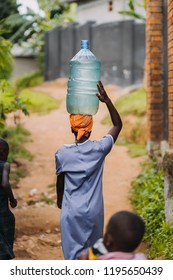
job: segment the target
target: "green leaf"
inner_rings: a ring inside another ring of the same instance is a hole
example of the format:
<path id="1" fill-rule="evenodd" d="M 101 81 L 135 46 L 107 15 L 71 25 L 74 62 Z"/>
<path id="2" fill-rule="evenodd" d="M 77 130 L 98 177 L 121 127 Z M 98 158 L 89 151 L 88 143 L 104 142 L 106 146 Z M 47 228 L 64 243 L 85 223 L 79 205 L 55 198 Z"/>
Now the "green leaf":
<path id="1" fill-rule="evenodd" d="M 135 11 L 134 0 L 130 0 L 128 4 L 129 7 L 131 11 Z"/>

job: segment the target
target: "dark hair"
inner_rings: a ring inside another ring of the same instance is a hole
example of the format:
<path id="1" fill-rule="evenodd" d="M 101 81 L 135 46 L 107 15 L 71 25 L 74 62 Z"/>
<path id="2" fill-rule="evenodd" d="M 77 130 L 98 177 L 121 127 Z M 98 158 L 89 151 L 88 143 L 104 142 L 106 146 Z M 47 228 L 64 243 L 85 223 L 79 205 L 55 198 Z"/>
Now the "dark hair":
<path id="1" fill-rule="evenodd" d="M 7 142 L 2 138 L 0 136 L 0 158 L 5 154 L 3 153 L 8 154 L 9 150 L 9 146 Z"/>
<path id="2" fill-rule="evenodd" d="M 78 132 L 73 130 L 72 126 L 71 129 L 72 133 L 76 136 L 74 137 L 77 138 Z M 91 134 L 91 130 L 89 133 L 88 131 L 88 135 L 87 137 L 89 140 L 89 138 Z"/>
<path id="3" fill-rule="evenodd" d="M 138 246 L 142 240 L 145 230 L 145 226 L 144 222 L 141 217 L 133 213 L 126 211 L 122 211 L 115 213 L 110 219 L 107 226 L 107 233 L 111 235 L 114 243 L 116 244 L 117 250 L 124 252 L 131 252 L 135 250 Z"/>

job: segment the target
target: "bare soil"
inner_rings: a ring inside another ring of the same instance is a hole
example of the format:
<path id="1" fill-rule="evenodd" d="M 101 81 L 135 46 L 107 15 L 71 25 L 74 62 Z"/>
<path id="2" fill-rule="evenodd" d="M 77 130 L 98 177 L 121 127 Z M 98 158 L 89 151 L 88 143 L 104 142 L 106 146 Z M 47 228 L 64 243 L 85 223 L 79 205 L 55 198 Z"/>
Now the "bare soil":
<path id="1" fill-rule="evenodd" d="M 45 115 L 31 114 L 29 117 L 21 116 L 21 124 L 31 133 L 30 140 L 25 146 L 34 156 L 33 161 L 24 161 L 23 163 L 27 169 L 28 175 L 19 181 L 18 188 L 14 190 L 18 200 L 18 207 L 12 210 L 16 218 L 16 236 L 14 249 L 17 260 L 58 260 L 63 259 L 61 247 L 61 238 L 59 222 L 60 216 L 60 212 L 55 203 L 56 198 L 55 187 L 56 178 L 55 171 L 55 160 L 54 155 L 57 149 L 65 143 L 71 143 L 74 141 L 69 124 L 68 115 L 65 102 L 66 96 L 66 79 L 60 79 L 53 82 L 45 83 L 33 89 L 36 91 L 42 91 L 62 101 L 59 109 L 51 111 L 50 113 Z M 126 147 L 114 145 L 112 150 L 105 160 L 104 175 L 103 175 L 105 215 L 105 225 L 112 214 L 117 211 L 122 210 L 133 210 L 129 200 L 129 191 L 131 183 L 139 173 L 141 168 L 140 164 L 143 158 L 129 158 Z M 101 124 L 101 121 L 107 113 L 106 104 L 100 103 L 99 111 L 94 117 L 94 125 L 91 139 L 98 139 L 107 133 L 109 127 Z M 105 87 L 113 102 L 123 92 L 117 87 L 113 85 L 109 85 Z"/>

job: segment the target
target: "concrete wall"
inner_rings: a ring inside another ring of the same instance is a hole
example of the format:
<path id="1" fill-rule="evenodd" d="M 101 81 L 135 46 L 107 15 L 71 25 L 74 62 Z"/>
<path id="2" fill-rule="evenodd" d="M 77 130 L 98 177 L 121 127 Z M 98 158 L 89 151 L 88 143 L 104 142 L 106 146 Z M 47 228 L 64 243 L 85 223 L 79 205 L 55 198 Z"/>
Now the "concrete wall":
<path id="1" fill-rule="evenodd" d="M 15 80 L 15 79 L 24 75 L 26 75 L 36 71 L 39 71 L 37 64 L 36 58 L 32 57 L 14 57 L 14 67 L 12 75 L 11 80 Z"/>
<path id="2" fill-rule="evenodd" d="M 143 78 L 145 54 L 145 24 L 137 24 L 132 20 L 127 21 L 112 22 L 100 24 L 94 22 L 88 22 L 82 25 L 78 23 L 74 23 L 65 27 L 58 27 L 53 30 L 46 33 L 45 40 L 45 80 L 52 80 L 59 77 L 69 77 L 69 61 L 80 49 L 80 43 L 82 39 L 89 39 L 90 49 L 98 58 L 101 62 L 101 78 L 104 83 L 110 83 L 124 86 L 142 82 Z"/>

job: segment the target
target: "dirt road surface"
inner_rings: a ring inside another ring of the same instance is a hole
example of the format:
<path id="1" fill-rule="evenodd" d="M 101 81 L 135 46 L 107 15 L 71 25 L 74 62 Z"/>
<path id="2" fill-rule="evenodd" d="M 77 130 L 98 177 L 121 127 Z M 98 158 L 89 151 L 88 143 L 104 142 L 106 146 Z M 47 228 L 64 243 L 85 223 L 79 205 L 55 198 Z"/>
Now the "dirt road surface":
<path id="1" fill-rule="evenodd" d="M 53 82 L 45 83 L 33 90 L 41 91 L 60 100 L 61 104 L 59 108 L 45 115 L 32 114 L 28 117 L 22 117 L 21 122 L 24 127 L 31 132 L 31 141 L 27 142 L 25 146 L 34 156 L 33 161 L 22 161 L 26 166 L 28 175 L 19 182 L 18 188 L 14 190 L 19 202 L 17 208 L 13 210 L 16 217 L 16 236 L 14 249 L 17 260 L 58 260 L 63 259 L 61 247 L 61 239 L 59 223 L 60 215 L 60 211 L 56 206 L 54 202 L 56 198 L 55 189 L 56 176 L 55 173 L 55 162 L 54 155 L 57 149 L 65 143 L 71 143 L 74 141 L 73 136 L 70 130 L 68 115 L 65 102 L 66 96 L 66 80 L 60 79 Z M 132 208 L 129 199 L 130 182 L 139 174 L 141 158 L 130 158 L 125 147 L 114 145 L 113 149 L 107 157 L 105 161 L 103 180 L 104 190 L 103 188 L 105 211 L 105 225 L 109 217 L 115 212 L 121 210 L 131 210 Z M 101 125 L 102 118 L 108 113 L 105 104 L 100 103 L 99 111 L 94 117 L 94 125 L 91 139 L 98 139 L 107 133 L 110 127 Z M 113 85 L 109 85 L 105 87 L 113 102 L 121 94 L 119 88 Z"/>

